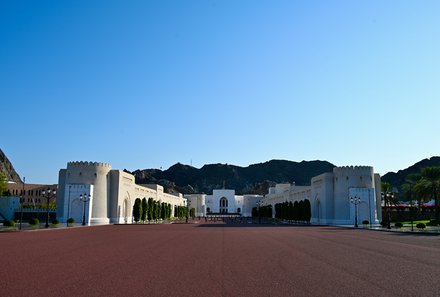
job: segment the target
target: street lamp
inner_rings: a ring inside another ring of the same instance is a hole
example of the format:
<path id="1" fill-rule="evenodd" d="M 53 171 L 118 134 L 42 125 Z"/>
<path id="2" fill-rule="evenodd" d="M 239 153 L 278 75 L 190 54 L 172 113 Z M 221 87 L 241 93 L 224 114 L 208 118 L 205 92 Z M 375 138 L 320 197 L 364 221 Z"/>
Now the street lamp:
<path id="1" fill-rule="evenodd" d="M 391 221 L 390 204 L 390 199 L 392 199 L 394 198 L 394 194 L 390 192 L 382 192 L 381 194 L 382 198 L 384 201 L 387 213 L 387 229 L 391 229 Z M 387 205 L 388 203 L 388 207 Z"/>
<path id="2" fill-rule="evenodd" d="M 47 212 L 45 228 L 48 228 L 49 226 L 49 210 L 50 198 L 56 196 L 56 191 L 54 190 L 52 191 L 49 187 L 46 192 L 46 190 L 43 190 L 41 195 L 47 199 Z"/>
<path id="3" fill-rule="evenodd" d="M 316 193 L 315 198 L 317 205 L 318 222 L 319 225 L 320 223 L 320 199 L 318 198 L 319 194 L 317 194 Z"/>
<path id="4" fill-rule="evenodd" d="M 83 220 L 82 225 L 85 226 L 86 224 L 86 219 L 85 221 L 86 213 L 86 203 L 91 200 L 90 199 L 91 195 L 85 193 L 80 195 L 80 202 L 81 200 L 84 204 L 83 213 Z"/>
<path id="5" fill-rule="evenodd" d="M 257 204 L 258 208 L 258 212 L 259 224 L 261 224 L 261 212 L 260 214 L 261 201 L 258 201 Z"/>
<path id="6" fill-rule="evenodd" d="M 69 227 L 69 223 L 70 209 L 70 199 L 71 189 L 71 185 L 69 185 L 68 201 L 67 210 L 66 225 L 66 227 Z"/>
<path id="7" fill-rule="evenodd" d="M 24 199 L 25 187 L 25 177 L 23 177 L 23 189 L 22 194 L 20 200 L 20 221 L 19 230 L 22 230 L 23 212 L 23 207 L 24 201 L 25 197 Z"/>
<path id="8" fill-rule="evenodd" d="M 350 203 L 353 203 L 355 207 L 355 228 L 359 227 L 358 226 L 358 213 L 357 208 L 358 204 L 362 203 L 361 202 L 361 198 L 356 196 L 354 197 L 350 197 Z"/>
<path id="9" fill-rule="evenodd" d="M 189 213 L 189 202 L 190 201 L 186 200 L 185 199 L 184 204 L 186 204 L 186 212 L 185 216 L 186 220 L 186 223 L 188 223 Z"/>

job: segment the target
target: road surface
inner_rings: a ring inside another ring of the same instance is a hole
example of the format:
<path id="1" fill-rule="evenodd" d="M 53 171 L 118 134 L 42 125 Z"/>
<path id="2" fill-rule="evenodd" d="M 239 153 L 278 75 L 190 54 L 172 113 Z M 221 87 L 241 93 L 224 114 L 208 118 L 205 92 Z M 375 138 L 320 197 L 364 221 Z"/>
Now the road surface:
<path id="1" fill-rule="evenodd" d="M 180 296 L 440 296 L 440 237 L 327 227 L 252 225 L 231 225 L 219 223 L 202 224 L 122 225 L 4 233 L 0 233 L 0 296 Z"/>

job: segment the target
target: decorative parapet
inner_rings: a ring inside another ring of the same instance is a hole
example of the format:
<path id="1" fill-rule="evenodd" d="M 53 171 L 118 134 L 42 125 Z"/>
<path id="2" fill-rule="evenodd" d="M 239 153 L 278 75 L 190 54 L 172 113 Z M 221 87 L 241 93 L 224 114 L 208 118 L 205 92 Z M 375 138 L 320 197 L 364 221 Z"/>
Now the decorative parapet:
<path id="1" fill-rule="evenodd" d="M 76 161 L 72 161 L 67 164 L 70 168 L 70 166 L 90 167 L 100 167 L 111 168 L 111 164 L 102 162 Z"/>

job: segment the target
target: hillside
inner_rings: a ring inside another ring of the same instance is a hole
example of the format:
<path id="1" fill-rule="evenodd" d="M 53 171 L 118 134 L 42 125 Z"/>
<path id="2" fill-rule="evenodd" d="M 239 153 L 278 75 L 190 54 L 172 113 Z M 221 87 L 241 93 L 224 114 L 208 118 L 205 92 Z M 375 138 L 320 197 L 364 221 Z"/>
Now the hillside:
<path id="1" fill-rule="evenodd" d="M 401 186 L 405 183 L 405 179 L 408 174 L 415 173 L 420 173 L 422 168 L 427 167 L 436 166 L 440 166 L 440 157 L 435 156 L 428 159 L 424 159 L 405 169 L 400 170 L 396 173 L 394 172 L 390 172 L 386 174 L 381 178 L 382 182 L 386 182 L 390 183 L 393 187 L 397 187 L 400 192 Z"/>
<path id="2" fill-rule="evenodd" d="M 7 157 L 0 148 L 0 173 L 4 173 L 5 174 L 8 181 L 11 181 L 21 183 L 21 180 L 19 176 L 13 167 L 11 163 Z"/>
<path id="3" fill-rule="evenodd" d="M 326 161 L 307 161 L 297 162 L 282 160 L 272 160 L 267 162 L 255 164 L 245 167 L 226 164 L 208 164 L 199 169 L 191 166 L 178 163 L 164 171 L 156 169 L 151 169 L 137 170 L 131 173 L 136 177 L 136 183 L 140 184 L 157 183 L 164 186 L 166 192 L 180 192 L 185 194 L 198 193 L 212 193 L 212 189 L 220 189 L 224 187 L 230 189 L 235 189 L 237 194 L 266 194 L 269 187 L 281 182 L 294 182 L 298 185 L 309 185 L 312 177 L 325 172 L 330 172 L 336 166 Z"/>

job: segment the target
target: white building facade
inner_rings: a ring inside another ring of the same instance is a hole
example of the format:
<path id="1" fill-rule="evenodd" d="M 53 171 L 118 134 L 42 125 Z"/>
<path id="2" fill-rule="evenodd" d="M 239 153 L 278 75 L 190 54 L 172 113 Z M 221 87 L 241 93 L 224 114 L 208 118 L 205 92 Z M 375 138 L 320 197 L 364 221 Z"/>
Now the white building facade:
<path id="1" fill-rule="evenodd" d="M 61 222 L 65 222 L 69 218 L 74 218 L 76 222 L 81 222 L 85 214 L 85 221 L 87 225 L 96 225 L 114 223 L 133 223 L 132 210 L 136 198 L 152 198 L 156 201 L 171 204 L 171 214 L 173 217 L 175 206 L 186 206 L 186 200 L 182 194 L 170 194 L 164 193 L 162 185 L 136 185 L 134 176 L 121 170 L 113 170 L 110 164 L 106 163 L 90 162 L 69 162 L 66 169 L 61 169 L 59 173 L 59 179 L 57 197 L 57 217 Z"/>
<path id="2" fill-rule="evenodd" d="M 316 176 L 311 179 L 311 186 L 297 186 L 289 184 L 278 184 L 274 187 L 269 189 L 268 193 L 261 202 L 261 205 L 272 205 L 273 213 L 273 218 L 275 215 L 275 204 L 287 201 L 298 201 L 308 199 L 311 205 L 311 223 L 319 224 L 338 225 L 350 225 L 355 223 L 356 213 L 358 224 L 367 221 L 372 224 L 378 224 L 382 220 L 381 215 L 381 202 L 380 198 L 381 190 L 381 185 L 380 176 L 374 173 L 373 167 L 367 166 L 347 166 L 343 167 L 335 167 L 332 172 L 326 173 Z M 351 198 L 359 201 L 356 205 L 351 202 Z"/>
<path id="3" fill-rule="evenodd" d="M 257 203 L 263 199 L 263 195 L 235 195 L 235 190 L 227 189 L 214 189 L 212 195 L 200 194 L 193 194 L 184 196 L 188 201 L 188 208 L 195 208 L 195 212 L 196 216 L 217 215 L 238 215 L 248 217 L 252 215 L 252 208 L 257 206 Z"/>

